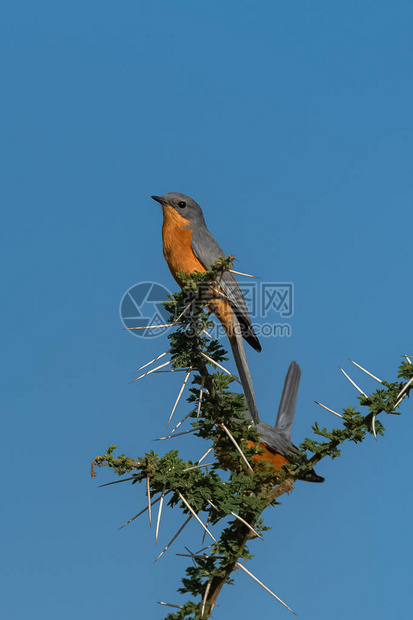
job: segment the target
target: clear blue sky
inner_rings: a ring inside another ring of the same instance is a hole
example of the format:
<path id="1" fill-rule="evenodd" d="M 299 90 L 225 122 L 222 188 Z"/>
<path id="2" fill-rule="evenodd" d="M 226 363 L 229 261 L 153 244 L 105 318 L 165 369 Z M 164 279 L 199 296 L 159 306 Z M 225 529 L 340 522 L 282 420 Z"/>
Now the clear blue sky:
<path id="1" fill-rule="evenodd" d="M 218 1 L 30 2 L 17 0 L 2 6 L 0 17 L 1 82 L 2 304 L 2 439 L 3 443 L 1 615 L 9 620 L 130 617 L 161 619 L 166 615 L 156 600 L 175 602 L 186 560 L 173 555 L 186 545 L 198 547 L 201 534 L 195 523 L 157 565 L 154 533 L 142 519 L 119 532 L 117 528 L 145 504 L 143 487 L 119 485 L 99 490 L 97 485 L 113 479 L 106 469 L 93 481 L 89 476 L 89 461 L 113 442 L 127 455 L 179 447 L 188 458 L 203 454 L 199 440 L 184 438 L 168 446 L 151 442 L 164 433 L 166 419 L 180 385 L 179 375 L 160 375 L 129 386 L 134 369 L 166 348 L 166 338 L 147 342 L 122 331 L 117 307 L 124 292 L 136 282 L 153 280 L 176 290 L 161 252 L 161 213 L 149 195 L 181 190 L 201 202 L 209 227 L 226 251 L 239 257 L 238 268 L 270 281 L 295 282 L 295 306 L 291 338 L 265 339 L 261 355 L 248 351 L 262 419 L 273 421 L 286 368 L 294 358 L 301 366 L 303 374 L 293 438 L 298 444 L 315 420 L 332 426 L 337 420 L 312 404 L 315 398 L 336 409 L 356 403 L 356 393 L 337 368 L 351 357 L 382 378 L 393 379 L 402 354 L 413 354 L 411 266 L 412 249 L 413 11 L 411 1 Z M 412 405 L 406 401 L 401 418 L 385 419 L 386 437 L 346 447 L 340 460 L 323 462 L 316 471 L 327 478 L 323 486 L 298 483 L 293 494 L 265 515 L 272 532 L 250 546 L 256 555 L 249 568 L 306 620 L 407 618 L 411 611 L 411 461 Z M 216 620 L 257 617 L 287 618 L 289 614 L 245 575 L 238 575 L 235 586 L 223 592 L 214 616 Z M 159 546 L 165 544 L 183 520 L 179 510 L 164 516 Z M 375 388 L 374 381 L 351 369 L 351 374 L 367 391 Z M 177 413 L 177 420 L 188 410 L 184 403 Z"/>

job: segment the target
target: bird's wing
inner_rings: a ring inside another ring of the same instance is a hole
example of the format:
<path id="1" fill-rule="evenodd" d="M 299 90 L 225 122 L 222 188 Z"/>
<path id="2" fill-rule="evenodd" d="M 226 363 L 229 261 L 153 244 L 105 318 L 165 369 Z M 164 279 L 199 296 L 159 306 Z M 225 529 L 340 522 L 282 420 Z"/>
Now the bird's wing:
<path id="1" fill-rule="evenodd" d="M 291 431 L 294 421 L 296 404 L 297 400 L 299 384 L 301 376 L 301 370 L 296 362 L 292 362 L 289 367 L 284 384 L 278 412 L 275 424 L 275 429 L 289 441 L 291 441 Z"/>
<path id="2" fill-rule="evenodd" d="M 220 282 L 220 286 L 232 309 L 244 329 L 242 335 L 251 346 L 258 351 L 261 351 L 261 346 L 252 326 L 247 306 L 243 295 L 237 280 L 233 274 L 227 271 L 223 275 Z M 220 246 L 206 227 L 197 226 L 192 232 L 192 249 L 196 257 L 206 269 L 210 268 L 218 258 L 224 258 L 225 254 Z"/>
<path id="3" fill-rule="evenodd" d="M 297 452 L 297 448 L 292 443 L 286 436 L 275 428 L 265 423 L 260 421 L 257 426 L 257 430 L 261 438 L 262 443 L 266 445 L 273 451 L 290 458 Z"/>
<path id="4" fill-rule="evenodd" d="M 293 455 L 297 450 L 297 449 L 288 438 L 274 427 L 258 419 L 258 422 L 253 423 L 260 437 L 260 441 L 266 445 L 271 450 L 287 457 Z M 254 422 L 253 417 L 248 409 L 243 411 L 243 416 L 249 421 Z M 234 395 L 234 393 L 230 393 L 229 394 Z"/>

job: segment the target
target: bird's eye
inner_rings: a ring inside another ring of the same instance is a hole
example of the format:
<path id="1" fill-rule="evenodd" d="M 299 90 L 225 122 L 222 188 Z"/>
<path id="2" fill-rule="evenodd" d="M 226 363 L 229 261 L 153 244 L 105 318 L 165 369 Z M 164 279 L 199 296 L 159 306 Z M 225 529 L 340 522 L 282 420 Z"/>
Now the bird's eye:
<path id="1" fill-rule="evenodd" d="M 186 207 L 186 203 L 183 201 L 182 201 L 178 203 L 178 205 L 180 208 L 184 208 Z"/>

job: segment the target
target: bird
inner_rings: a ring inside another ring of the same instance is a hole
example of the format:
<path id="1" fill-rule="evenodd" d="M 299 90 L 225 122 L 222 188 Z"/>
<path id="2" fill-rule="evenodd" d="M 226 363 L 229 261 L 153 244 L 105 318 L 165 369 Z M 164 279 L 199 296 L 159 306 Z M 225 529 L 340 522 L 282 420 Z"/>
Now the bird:
<path id="1" fill-rule="evenodd" d="M 260 420 L 254 424 L 260 436 L 259 447 L 264 451 L 260 454 L 257 454 L 252 457 L 255 462 L 265 460 L 271 463 L 276 470 L 281 470 L 283 465 L 296 461 L 300 453 L 298 449 L 291 441 L 291 432 L 294 421 L 299 385 L 301 377 L 301 370 L 298 364 L 294 360 L 289 367 L 285 380 L 275 424 L 276 425 L 272 426 Z M 311 470 L 298 479 L 301 480 L 320 483 L 326 480 Z M 244 417 L 250 420 L 251 418 L 249 411 L 244 411 Z M 252 441 L 248 441 L 248 447 L 252 447 L 255 445 Z"/>
<path id="2" fill-rule="evenodd" d="M 162 238 L 164 256 L 174 279 L 182 288 L 183 284 L 178 275 L 181 271 L 188 274 L 198 271 L 204 272 L 210 269 L 217 259 L 226 257 L 223 250 L 208 229 L 200 205 L 191 198 L 181 193 L 170 192 L 160 196 L 153 195 L 151 198 L 161 204 L 163 213 Z M 257 351 L 261 351 L 260 343 L 252 325 L 247 306 L 237 280 L 232 272 L 225 271 L 219 283 L 220 290 L 208 303 L 208 307 L 217 317 L 221 323 L 229 340 L 250 415 L 255 423 L 259 422 L 256 400 L 251 376 L 243 344 L 243 339 Z"/>

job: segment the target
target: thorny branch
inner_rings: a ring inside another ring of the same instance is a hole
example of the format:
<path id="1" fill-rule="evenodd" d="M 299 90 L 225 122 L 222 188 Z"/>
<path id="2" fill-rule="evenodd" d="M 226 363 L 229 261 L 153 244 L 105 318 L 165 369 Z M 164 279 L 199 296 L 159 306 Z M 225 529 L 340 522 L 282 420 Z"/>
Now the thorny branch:
<path id="1" fill-rule="evenodd" d="M 169 336 L 170 344 L 171 370 L 192 369 L 192 383 L 188 400 L 194 408 L 188 416 L 196 436 L 212 441 L 217 463 L 199 467 L 199 462 L 183 461 L 175 449 L 161 457 L 152 451 L 139 458 L 112 455 L 117 446 L 110 446 L 104 455 L 93 459 L 91 474 L 96 477 L 95 467 L 110 466 L 118 476 L 129 474 L 128 478 L 116 482 L 130 481 L 134 484 L 146 480 L 149 505 L 168 495 L 168 507 L 179 505 L 188 518 L 178 532 L 182 531 L 192 515 L 207 514 L 209 526 L 201 525 L 215 541 L 206 554 L 191 554 L 195 565 L 188 567 L 179 592 L 188 593 L 199 601 L 190 600 L 178 608 L 178 612 L 167 615 L 167 620 L 205 619 L 210 617 L 224 583 L 232 584 L 231 574 L 241 567 L 240 562 L 252 559 L 247 545 L 254 536 L 251 528 L 261 533 L 269 529 L 262 524 L 261 516 L 266 507 L 275 505 L 281 495 L 292 490 L 294 481 L 308 472 L 324 457 L 337 458 L 340 454 L 339 445 L 348 440 L 359 444 L 368 434 L 383 435 L 384 427 L 376 418 L 381 413 L 399 415 L 398 407 L 412 387 L 413 365 L 408 357 L 399 367 L 398 380 L 391 383 L 380 381 L 380 388 L 370 395 L 360 394 L 358 403 L 368 411 L 364 416 L 351 406 L 342 411 L 343 426 L 329 431 L 315 423 L 311 430 L 325 441 L 307 438 L 300 445 L 300 452 L 296 461 L 277 472 L 265 461 L 258 464 L 251 457 L 262 452 L 258 446 L 258 433 L 244 417 L 245 403 L 243 396 L 229 392 L 228 387 L 235 378 L 215 369 L 211 372 L 211 359 L 221 367 L 227 353 L 216 340 L 210 340 L 205 334 L 212 325 L 205 307 L 208 297 L 224 272 L 232 267 L 233 257 L 218 261 L 210 272 L 181 275 L 185 285 L 183 291 L 172 296 L 164 304 L 171 314 L 171 322 L 177 329 Z M 217 541 L 208 528 L 226 522 Z M 218 472 L 229 469 L 229 479 L 223 480 Z M 176 534 L 158 558 L 166 551 L 175 539 Z M 155 494 L 161 494 L 157 499 L 151 500 Z M 340 415 L 326 407 L 322 406 L 336 415 Z M 227 521 L 233 515 L 240 517 Z M 163 354 L 151 361 L 157 361 Z M 254 442 L 249 448 L 247 442 Z M 277 596 L 266 588 L 278 600 Z"/>

